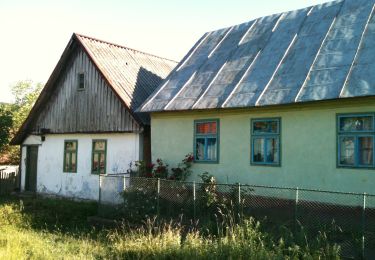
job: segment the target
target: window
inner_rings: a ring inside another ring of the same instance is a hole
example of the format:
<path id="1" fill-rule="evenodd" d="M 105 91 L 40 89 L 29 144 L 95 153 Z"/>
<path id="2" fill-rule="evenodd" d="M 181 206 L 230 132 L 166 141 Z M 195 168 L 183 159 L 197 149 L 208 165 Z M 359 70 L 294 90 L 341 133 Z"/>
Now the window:
<path id="1" fill-rule="evenodd" d="M 78 90 L 83 90 L 85 87 L 85 80 L 84 73 L 79 73 L 78 76 Z"/>
<path id="2" fill-rule="evenodd" d="M 270 119 L 255 119 L 251 121 L 251 152 L 251 163 L 258 165 L 269 165 L 280 166 L 280 118 L 272 118 Z"/>
<path id="3" fill-rule="evenodd" d="M 358 114 L 356 115 L 338 115 L 338 166 L 344 167 L 373 168 L 375 159 L 374 156 L 374 140 L 375 138 L 374 121 L 375 114 Z"/>
<path id="4" fill-rule="evenodd" d="M 93 142 L 92 155 L 92 173 L 95 174 L 105 174 L 106 166 L 106 140 L 94 140 Z"/>
<path id="5" fill-rule="evenodd" d="M 195 162 L 212 162 L 217 163 L 218 161 L 219 131 L 219 122 L 218 118 L 213 120 L 198 120 L 194 122 L 195 133 L 194 136 L 194 158 Z"/>
<path id="6" fill-rule="evenodd" d="M 64 143 L 64 172 L 70 172 L 74 173 L 77 172 L 77 141 L 75 140 L 66 140 Z"/>

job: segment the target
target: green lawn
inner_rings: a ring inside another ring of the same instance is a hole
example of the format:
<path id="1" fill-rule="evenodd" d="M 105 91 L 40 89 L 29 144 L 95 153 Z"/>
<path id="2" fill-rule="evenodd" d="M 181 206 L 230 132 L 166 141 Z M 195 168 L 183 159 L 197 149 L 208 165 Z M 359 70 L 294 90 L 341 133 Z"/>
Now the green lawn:
<path id="1" fill-rule="evenodd" d="M 152 220 L 147 221 L 141 226 L 130 228 L 131 223 L 122 223 L 118 228 L 104 229 L 91 227 L 86 221 L 88 216 L 92 216 L 96 214 L 97 207 L 96 203 L 77 202 L 55 199 L 20 199 L 12 197 L 0 198 L 0 259 L 302 259 L 339 259 L 339 248 L 328 244 L 324 232 L 309 241 L 295 237 L 285 229 L 277 236 L 268 234 L 261 231 L 260 224 L 251 219 L 247 220 L 240 224 L 234 224 L 229 220 L 224 223 L 219 223 L 214 235 L 208 231 L 185 227 L 177 223 L 162 223 Z"/>

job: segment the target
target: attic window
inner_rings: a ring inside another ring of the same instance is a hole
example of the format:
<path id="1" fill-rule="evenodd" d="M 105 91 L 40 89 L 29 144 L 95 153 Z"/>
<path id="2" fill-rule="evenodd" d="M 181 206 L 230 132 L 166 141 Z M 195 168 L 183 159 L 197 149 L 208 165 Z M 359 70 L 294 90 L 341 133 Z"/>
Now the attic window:
<path id="1" fill-rule="evenodd" d="M 78 76 L 78 90 L 84 90 L 85 88 L 85 80 L 84 73 L 79 73 Z"/>

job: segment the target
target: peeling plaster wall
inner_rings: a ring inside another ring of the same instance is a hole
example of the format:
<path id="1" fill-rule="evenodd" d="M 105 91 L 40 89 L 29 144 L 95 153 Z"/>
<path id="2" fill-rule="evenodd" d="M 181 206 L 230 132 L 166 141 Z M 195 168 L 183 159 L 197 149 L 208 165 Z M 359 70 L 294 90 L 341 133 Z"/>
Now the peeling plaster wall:
<path id="1" fill-rule="evenodd" d="M 95 139 L 106 139 L 107 141 L 106 174 L 125 173 L 131 161 L 139 160 L 140 142 L 139 134 L 133 133 L 122 133 L 120 134 L 62 134 L 46 135 L 45 141 L 41 142 L 35 138 L 27 138 L 24 143 L 22 149 L 22 163 L 21 188 L 23 191 L 25 186 L 26 158 L 26 145 L 39 145 L 38 153 L 37 176 L 37 192 L 75 198 L 97 200 L 99 195 L 99 175 L 91 174 L 92 142 Z M 78 140 L 77 173 L 63 173 L 64 140 Z"/>

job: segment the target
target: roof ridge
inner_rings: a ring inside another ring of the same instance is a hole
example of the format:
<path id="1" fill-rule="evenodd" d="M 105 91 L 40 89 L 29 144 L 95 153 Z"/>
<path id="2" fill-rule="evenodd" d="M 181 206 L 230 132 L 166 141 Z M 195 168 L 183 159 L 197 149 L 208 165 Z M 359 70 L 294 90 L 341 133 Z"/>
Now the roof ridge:
<path id="1" fill-rule="evenodd" d="M 287 13 L 300 11 L 304 9 L 309 9 L 313 7 L 322 6 L 328 4 L 333 4 L 336 2 L 344 2 L 347 0 L 324 0 L 326 1 L 318 4 L 309 5 L 304 7 L 278 12 L 272 13 L 261 16 L 257 16 L 248 20 L 244 21 L 239 23 L 233 24 L 216 29 L 207 31 L 204 33 L 210 33 L 215 32 L 221 30 L 227 29 L 236 26 L 241 25 L 247 23 L 253 22 L 256 20 L 262 19 L 273 16 L 282 15 Z"/>
<path id="2" fill-rule="evenodd" d="M 168 58 L 165 58 L 157 55 L 142 51 L 132 48 L 115 43 L 89 36 L 74 32 L 73 34 L 77 36 L 87 38 L 96 41 L 111 45 L 121 48 L 133 51 L 140 53 L 157 58 L 177 63 L 179 62 Z"/>

